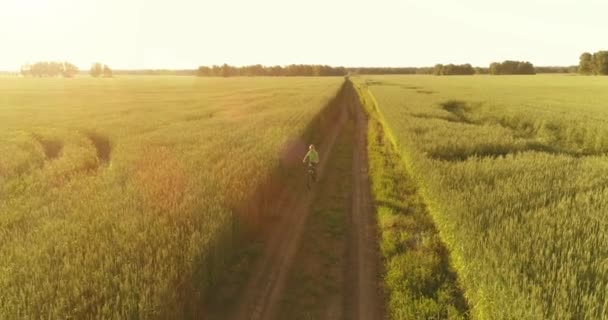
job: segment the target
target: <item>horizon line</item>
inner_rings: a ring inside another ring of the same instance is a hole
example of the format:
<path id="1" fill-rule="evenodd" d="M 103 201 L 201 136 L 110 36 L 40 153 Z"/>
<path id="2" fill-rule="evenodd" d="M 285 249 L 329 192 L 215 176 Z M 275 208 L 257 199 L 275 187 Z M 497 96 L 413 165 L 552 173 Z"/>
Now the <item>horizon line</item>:
<path id="1" fill-rule="evenodd" d="M 114 72 L 127 71 L 197 71 L 199 67 L 205 67 L 222 66 L 225 64 L 231 67 L 235 67 L 240 68 L 250 66 L 255 66 L 260 65 L 264 67 L 272 67 L 279 66 L 283 67 L 293 65 L 297 65 L 328 66 L 334 68 L 338 68 L 342 67 L 347 69 L 368 68 L 387 68 L 398 69 L 413 68 L 417 69 L 426 68 L 433 68 L 436 64 L 450 65 L 448 64 L 459 65 L 469 64 L 474 68 L 488 68 L 489 66 L 474 65 L 470 63 L 436 63 L 432 65 L 422 66 L 391 66 L 387 65 L 371 66 L 348 66 L 342 65 L 320 64 L 295 63 L 287 64 L 274 64 L 270 65 L 262 64 L 253 64 L 233 65 L 225 63 L 220 64 L 202 64 L 193 68 L 167 68 L 163 67 L 159 68 L 158 67 L 152 68 L 114 68 L 110 65 L 108 65 Z M 549 67 L 558 68 L 578 66 L 578 64 L 562 65 L 537 65 L 532 63 L 535 68 L 540 67 Z M 7 69 L 0 69 L 0 73 L 11 73 L 15 72 L 19 73 L 22 69 L 15 69 L 11 70 Z M 70 62 L 68 61 L 42 60 L 38 62 Z M 81 68 L 77 66 L 79 72 L 81 71 L 88 70 L 88 68 Z M 521 61 L 530 62 L 524 60 L 511 60 L 514 61 Z M 508 61 L 509 59 L 501 61 L 495 61 L 498 62 Z"/>

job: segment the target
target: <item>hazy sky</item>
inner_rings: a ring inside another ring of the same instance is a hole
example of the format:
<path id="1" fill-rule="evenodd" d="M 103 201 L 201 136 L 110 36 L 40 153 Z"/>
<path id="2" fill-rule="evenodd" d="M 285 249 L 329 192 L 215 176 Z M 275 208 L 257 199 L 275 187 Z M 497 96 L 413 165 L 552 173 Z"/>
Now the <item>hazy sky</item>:
<path id="1" fill-rule="evenodd" d="M 371 1 L 347 0 L 217 0 L 0 0 L 0 70 L 17 70 L 23 63 L 44 60 L 68 60 L 85 69 L 94 61 L 100 61 L 114 68 L 195 68 L 200 65 L 229 63 L 235 65 L 260 63 L 265 65 L 298 63 L 355 66 L 424 66 L 439 63 L 468 63 L 485 66 L 494 61 L 507 59 L 528 60 L 537 65 L 575 65 L 581 52 L 607 49 L 608 21 L 608 1 L 604 0 L 457 0 L 375 0 Z"/>

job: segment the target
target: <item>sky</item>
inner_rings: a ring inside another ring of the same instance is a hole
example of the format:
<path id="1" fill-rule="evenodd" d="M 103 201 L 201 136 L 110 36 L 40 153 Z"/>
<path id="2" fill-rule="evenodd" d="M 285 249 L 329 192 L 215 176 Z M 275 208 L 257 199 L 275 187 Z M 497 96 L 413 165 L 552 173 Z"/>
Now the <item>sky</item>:
<path id="1" fill-rule="evenodd" d="M 470 63 L 476 66 L 488 66 L 492 61 L 525 60 L 538 65 L 575 65 L 581 52 L 607 49 L 608 20 L 604 17 L 608 9 L 608 1 L 602 0 L 416 0 L 300 0 L 166 0 L 0 0 L 0 70 L 18 70 L 21 65 L 38 61 L 70 61 L 82 69 L 88 69 L 91 63 L 99 61 L 115 69 L 193 69 L 201 65 L 223 64 L 240 65 L 325 64 L 337 66 L 429 66 L 438 63 Z"/>

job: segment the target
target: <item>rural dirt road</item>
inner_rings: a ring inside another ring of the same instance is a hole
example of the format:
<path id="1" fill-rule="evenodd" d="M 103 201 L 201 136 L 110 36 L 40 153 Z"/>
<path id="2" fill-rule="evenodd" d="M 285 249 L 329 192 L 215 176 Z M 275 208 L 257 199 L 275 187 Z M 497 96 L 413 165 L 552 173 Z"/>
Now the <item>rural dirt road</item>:
<path id="1" fill-rule="evenodd" d="M 254 267 L 253 274 L 246 287 L 240 303 L 236 310 L 234 319 L 246 319 L 250 320 L 265 319 L 272 319 L 277 310 L 286 278 L 297 250 L 299 241 L 312 203 L 315 198 L 316 187 L 311 192 L 303 193 L 299 201 L 289 204 L 284 210 L 284 216 L 268 242 L 268 246 L 259 262 Z M 343 111 L 327 136 L 319 151 L 320 161 L 318 168 L 318 175 L 322 176 L 333 145 L 346 119 L 347 113 Z"/>
<path id="2" fill-rule="evenodd" d="M 348 264 L 344 269 L 344 276 L 348 283 L 345 289 L 344 303 L 331 303 L 324 319 L 383 319 L 383 305 L 378 276 L 378 252 L 376 228 L 367 168 L 367 121 L 366 116 L 360 105 L 355 92 L 351 91 L 344 98 L 341 114 L 320 149 L 321 158 L 318 170 L 320 177 L 324 173 L 332 148 L 346 121 L 354 121 L 355 127 L 353 140 L 352 181 L 350 217 L 350 233 L 348 237 Z M 233 319 L 242 320 L 275 319 L 282 299 L 287 277 L 298 250 L 300 240 L 306 229 L 306 221 L 316 197 L 317 187 L 311 192 L 304 194 L 297 200 L 288 204 L 284 210 L 284 215 L 271 238 L 261 258 L 253 268 L 252 274 L 235 311 Z M 345 253 L 336 251 L 336 255 Z"/>

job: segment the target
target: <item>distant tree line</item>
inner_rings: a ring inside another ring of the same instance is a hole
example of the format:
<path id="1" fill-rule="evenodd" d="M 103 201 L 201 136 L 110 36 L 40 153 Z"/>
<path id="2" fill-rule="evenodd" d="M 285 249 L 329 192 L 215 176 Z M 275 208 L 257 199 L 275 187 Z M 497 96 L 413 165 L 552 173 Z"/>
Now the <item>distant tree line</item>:
<path id="1" fill-rule="evenodd" d="M 489 68 L 481 67 L 474 67 L 470 64 L 455 65 L 451 64 L 438 64 L 433 67 L 336 67 L 324 65 L 314 65 L 296 64 L 284 66 L 264 66 L 259 64 L 240 67 L 231 66 L 227 64 L 208 66 L 200 66 L 197 70 L 185 69 L 177 70 L 163 69 L 111 70 L 106 64 L 94 63 L 91 67 L 89 74 L 94 77 L 111 77 L 115 74 L 122 75 L 192 75 L 212 77 L 251 76 L 343 76 L 349 74 L 374 75 L 389 74 L 420 74 L 453 75 L 490 74 L 496 75 L 511 74 L 560 73 L 602 74 L 608 74 L 608 51 L 599 51 L 594 54 L 584 53 L 580 56 L 580 62 L 578 66 L 554 66 L 534 67 L 530 62 L 514 61 L 508 60 L 501 63 L 496 62 L 491 64 Z M 39 62 L 34 64 L 27 64 L 21 67 L 20 74 L 26 76 L 50 77 L 57 76 L 71 77 L 79 73 L 78 68 L 69 62 Z"/>
<path id="2" fill-rule="evenodd" d="M 371 75 L 376 74 L 433 74 L 434 67 L 350 67 L 346 68 L 341 66 L 335 67 L 324 65 L 310 65 L 298 64 L 283 66 L 264 66 L 259 64 L 240 67 L 231 66 L 227 64 L 220 65 L 206 66 L 201 66 L 196 70 L 195 74 L 199 76 L 216 77 L 249 76 L 343 76 L 349 74 Z M 188 74 L 187 70 L 183 70 L 181 74 Z"/>
<path id="3" fill-rule="evenodd" d="M 347 72 L 354 74 L 360 74 L 371 75 L 378 74 L 376 75 L 389 74 L 411 74 L 432 73 L 432 68 L 403 67 L 353 67 L 351 68 L 347 68 Z"/>
<path id="4" fill-rule="evenodd" d="M 224 65 L 202 66 L 195 70 L 189 69 L 182 69 L 178 70 L 164 69 L 120 70 L 114 70 L 113 73 L 117 75 L 195 75 L 209 77 L 254 76 L 342 76 L 348 74 L 373 75 L 394 74 L 435 74 L 438 66 L 442 66 L 441 71 L 446 75 L 457 74 L 490 74 L 490 68 L 486 67 L 473 67 L 469 64 L 457 65 L 450 64 L 446 65 L 437 65 L 434 67 L 335 67 L 320 65 L 302 65 L 278 66 L 264 66 L 259 64 L 240 67 L 236 67 L 225 64 Z M 562 67 L 558 66 L 549 66 L 545 67 L 534 67 L 535 73 L 577 73 L 577 66 Z M 471 73 L 471 67 L 474 71 Z"/>
<path id="5" fill-rule="evenodd" d="M 74 65 L 68 62 L 52 62 L 45 61 L 32 64 L 27 64 L 22 66 L 20 70 L 21 75 L 25 76 L 46 77 L 55 77 L 59 76 L 68 77 L 72 77 L 78 73 L 78 68 Z"/>
<path id="6" fill-rule="evenodd" d="M 471 64 L 465 64 L 459 65 L 449 64 L 445 65 L 441 64 L 436 64 L 433 70 L 433 75 L 471 75 L 475 74 L 475 70 Z"/>
<path id="7" fill-rule="evenodd" d="M 200 66 L 196 73 L 198 76 L 221 77 L 244 76 L 342 76 L 347 74 L 346 68 L 342 67 L 333 67 L 325 65 L 305 65 L 301 64 L 297 65 L 277 66 L 270 66 L 254 65 L 239 67 L 231 66 L 227 64 L 222 65 L 206 66 Z"/>
<path id="8" fill-rule="evenodd" d="M 489 68 L 483 67 L 474 67 L 475 73 L 476 74 L 489 74 Z"/>
<path id="9" fill-rule="evenodd" d="M 433 67 L 376 67 L 346 68 L 347 71 L 354 74 L 423 74 L 446 75 L 461 75 L 484 74 L 491 74 L 491 67 L 474 67 L 469 64 L 456 65 L 452 64 L 442 65 L 444 64 L 438 64 Z M 494 71 L 498 73 L 493 74 L 524 74 L 547 73 L 577 73 L 578 66 L 547 66 L 535 67 L 528 62 L 508 61 L 503 62 L 499 68 L 496 64 Z M 526 73 L 518 73 L 522 71 Z"/>
<path id="10" fill-rule="evenodd" d="M 528 62 L 507 60 L 501 63 L 497 62 L 492 63 L 489 68 L 489 73 L 493 75 L 530 75 L 536 73 L 535 69 L 532 63 Z"/>
<path id="11" fill-rule="evenodd" d="M 578 68 L 578 66 L 538 66 L 540 67 L 535 67 L 535 72 L 538 73 L 576 73 Z"/>
<path id="12" fill-rule="evenodd" d="M 598 51 L 593 54 L 586 52 L 582 54 L 581 53 L 578 69 L 579 74 L 592 75 L 608 75 L 608 51 Z"/>

